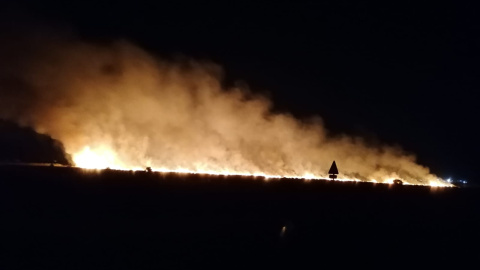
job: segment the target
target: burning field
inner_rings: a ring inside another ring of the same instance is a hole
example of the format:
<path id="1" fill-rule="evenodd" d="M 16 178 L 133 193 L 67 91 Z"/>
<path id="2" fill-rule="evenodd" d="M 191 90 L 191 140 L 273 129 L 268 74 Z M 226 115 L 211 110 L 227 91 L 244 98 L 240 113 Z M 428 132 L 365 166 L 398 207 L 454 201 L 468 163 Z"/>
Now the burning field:
<path id="1" fill-rule="evenodd" d="M 0 117 L 27 126 L 62 142 L 73 164 L 81 168 L 100 169 L 136 170 L 148 167 L 161 172 L 179 172 L 222 175 L 246 175 L 273 178 L 293 178 L 316 179 L 328 178 L 326 174 L 333 159 L 339 164 L 339 180 L 345 180 L 390 183 L 396 178 L 407 184 L 443 186 L 448 184 L 423 166 L 416 163 L 415 156 L 404 152 L 400 148 L 383 145 L 370 145 L 358 137 L 330 134 L 318 117 L 300 120 L 287 113 L 273 113 L 271 101 L 244 88 L 225 85 L 222 68 L 210 62 L 190 60 L 166 60 L 155 56 L 124 40 L 97 43 L 84 41 L 72 36 L 40 32 L 19 34 L 6 32 L 0 47 Z"/>

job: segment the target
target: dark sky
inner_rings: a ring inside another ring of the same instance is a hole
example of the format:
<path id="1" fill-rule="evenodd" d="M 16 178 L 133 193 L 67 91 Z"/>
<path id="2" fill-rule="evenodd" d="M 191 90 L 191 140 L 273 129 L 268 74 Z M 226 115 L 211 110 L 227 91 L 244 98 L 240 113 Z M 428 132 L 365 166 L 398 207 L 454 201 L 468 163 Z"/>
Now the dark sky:
<path id="1" fill-rule="evenodd" d="M 119 1 L 115 3 L 79 1 L 65 1 L 61 4 L 45 1 L 17 1 L 8 5 L 8 10 L 19 11 L 50 23 L 69 26 L 80 35 L 90 39 L 125 38 L 156 54 L 166 57 L 181 55 L 202 59 L 212 60 L 225 68 L 228 81 L 244 80 L 252 89 L 270 95 L 277 110 L 290 112 L 299 118 L 320 115 L 331 132 L 354 134 L 390 144 L 398 144 L 408 151 L 416 154 L 420 163 L 429 166 L 439 177 L 471 180 L 480 179 L 477 168 L 478 136 L 478 101 L 476 93 L 480 86 L 477 66 L 479 62 L 480 26 L 477 7 L 462 3 L 442 4 L 440 0 L 424 6 L 403 0 L 399 3 L 367 4 L 356 1 L 308 1 L 276 1 L 268 4 L 224 1 L 224 4 L 193 4 L 183 1 L 167 4 L 157 1 L 150 3 Z"/>

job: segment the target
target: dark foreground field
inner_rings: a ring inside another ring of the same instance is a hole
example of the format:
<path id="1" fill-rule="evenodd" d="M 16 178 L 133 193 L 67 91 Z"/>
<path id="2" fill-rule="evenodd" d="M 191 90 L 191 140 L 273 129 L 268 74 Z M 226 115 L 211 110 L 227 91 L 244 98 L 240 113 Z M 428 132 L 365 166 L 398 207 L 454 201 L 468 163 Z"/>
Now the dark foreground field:
<path id="1" fill-rule="evenodd" d="M 458 266 L 467 262 L 478 264 L 479 192 L 475 189 L 411 187 L 323 181 L 277 180 L 266 181 L 241 177 L 203 177 L 191 175 L 157 174 L 107 171 L 87 173 L 75 168 L 63 168 L 4 166 L 0 168 L 1 231 L 2 253 L 0 269 L 207 269 L 211 268 L 240 269 L 330 269 L 405 266 L 409 268 L 444 266 L 448 262 Z"/>

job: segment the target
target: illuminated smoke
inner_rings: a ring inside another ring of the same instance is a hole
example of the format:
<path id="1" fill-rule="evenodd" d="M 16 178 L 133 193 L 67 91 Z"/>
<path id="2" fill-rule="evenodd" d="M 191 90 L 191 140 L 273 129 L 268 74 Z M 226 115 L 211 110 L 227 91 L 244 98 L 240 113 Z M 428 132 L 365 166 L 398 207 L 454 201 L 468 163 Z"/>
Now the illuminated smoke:
<path id="1" fill-rule="evenodd" d="M 386 146 L 368 147 L 360 138 L 344 136 L 331 137 L 326 131 L 319 120 L 300 121 L 288 114 L 271 113 L 271 105 L 267 99 L 256 96 L 241 88 L 222 86 L 222 69 L 215 64 L 192 61 L 164 61 L 125 41 L 118 41 L 98 44 L 85 42 L 74 38 L 47 37 L 42 33 L 27 36 L 2 38 L 9 41 L 1 45 L 0 60 L 0 117 L 35 127 L 38 132 L 48 134 L 62 142 L 77 164 L 82 167 L 132 169 L 150 167 L 160 170 L 167 170 L 246 174 L 259 174 L 316 178 L 325 176 L 333 160 L 337 161 L 341 178 L 385 182 L 398 178 L 412 184 L 443 184 L 424 167 L 416 164 L 414 156 L 405 154 L 400 149 Z"/>

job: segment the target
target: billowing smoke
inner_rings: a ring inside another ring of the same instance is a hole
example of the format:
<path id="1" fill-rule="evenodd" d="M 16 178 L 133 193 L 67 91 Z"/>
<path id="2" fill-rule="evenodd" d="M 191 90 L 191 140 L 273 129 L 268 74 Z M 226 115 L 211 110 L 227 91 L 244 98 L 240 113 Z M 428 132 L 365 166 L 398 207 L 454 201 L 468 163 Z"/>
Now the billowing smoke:
<path id="1" fill-rule="evenodd" d="M 4 36 L 0 49 L 0 117 L 30 126 L 61 141 L 78 165 L 120 168 L 143 168 L 147 166 L 169 170 L 207 171 L 237 173 L 262 173 L 270 175 L 325 177 L 332 161 L 336 159 L 342 178 L 384 182 L 397 177 L 413 184 L 428 184 L 439 180 L 424 167 L 416 164 L 414 156 L 406 154 L 397 148 L 383 146 L 375 147 L 367 146 L 360 138 L 344 136 L 329 136 L 319 120 L 300 121 L 288 114 L 271 113 L 271 102 L 239 87 L 223 87 L 221 68 L 214 64 L 190 60 L 168 61 L 157 58 L 126 41 L 95 43 L 87 42 L 71 37 L 62 37 L 40 33 Z"/>

